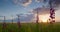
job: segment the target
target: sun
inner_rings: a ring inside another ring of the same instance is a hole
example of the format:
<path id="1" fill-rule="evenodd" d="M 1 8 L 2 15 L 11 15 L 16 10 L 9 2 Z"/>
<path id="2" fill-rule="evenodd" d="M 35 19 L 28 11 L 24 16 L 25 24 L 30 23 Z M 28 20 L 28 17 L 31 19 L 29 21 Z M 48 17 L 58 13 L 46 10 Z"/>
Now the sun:
<path id="1" fill-rule="evenodd" d="M 45 17 L 47 16 L 42 16 L 41 20 L 44 22 L 47 22 L 48 18 Z"/>
<path id="2" fill-rule="evenodd" d="M 39 15 L 39 22 L 47 22 L 48 18 L 49 20 L 49 15 Z"/>

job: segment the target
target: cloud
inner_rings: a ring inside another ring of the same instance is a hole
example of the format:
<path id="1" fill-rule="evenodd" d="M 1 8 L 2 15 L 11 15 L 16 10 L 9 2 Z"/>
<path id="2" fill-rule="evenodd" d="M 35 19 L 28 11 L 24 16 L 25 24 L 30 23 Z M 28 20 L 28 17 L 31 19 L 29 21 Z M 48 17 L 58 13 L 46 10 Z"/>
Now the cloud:
<path id="1" fill-rule="evenodd" d="M 49 5 L 51 2 L 54 7 L 58 7 L 60 4 L 60 0 L 50 0 L 48 1 Z M 43 1 L 46 2 L 46 0 Z"/>
<path id="2" fill-rule="evenodd" d="M 34 18 L 34 14 L 20 14 L 20 22 L 22 23 L 25 22 L 23 23 L 28 23 L 32 22 Z M 18 17 L 14 18 L 13 19 L 13 23 L 14 22 L 17 22 L 18 21 Z M 5 21 L 8 22 L 12 22 L 11 20 L 12 20 L 12 19 L 9 19 Z M 0 17 L 0 21 L 2 22 L 3 20 L 4 19 Z"/>
<path id="3" fill-rule="evenodd" d="M 34 0 L 39 3 L 39 2 L 46 3 L 49 1 L 47 0 Z"/>
<path id="4" fill-rule="evenodd" d="M 34 14 L 20 14 L 20 21 L 23 22 L 31 22 L 34 18 Z M 15 18 L 14 21 L 17 21 L 18 19 L 19 18 Z"/>
<path id="5" fill-rule="evenodd" d="M 50 3 L 52 3 L 52 7 L 55 7 L 53 8 L 58 9 L 59 6 L 60 8 L 60 0 L 36 0 L 36 2 L 40 2 L 44 3 L 44 5 L 43 3 L 44 7 L 49 7 L 50 5 Z"/>
<path id="6" fill-rule="evenodd" d="M 5 16 L 0 16 L 0 17 L 4 17 Z"/>
<path id="7" fill-rule="evenodd" d="M 43 2 L 43 0 L 35 0 L 35 2 L 39 2 L 37 3 L 42 2 Z"/>
<path id="8" fill-rule="evenodd" d="M 52 3 L 52 7 L 58 8 L 59 6 L 60 8 L 60 0 L 35 0 L 36 2 L 40 2 L 45 3 L 44 6 L 47 2 L 49 6 L 50 3 Z"/>
<path id="9" fill-rule="evenodd" d="M 46 14 L 49 14 L 50 12 L 49 13 L 50 9 L 48 8 L 42 8 L 38 7 L 40 8 L 33 9 L 33 13 L 35 13 L 36 14 L 38 10 L 38 12 L 40 15 L 44 14 L 42 15 Z"/>
<path id="10" fill-rule="evenodd" d="M 29 14 L 25 14 L 28 16 L 27 17 L 23 16 L 21 16 L 21 21 L 31 21 L 33 18 L 33 14 L 28 15 Z"/>
<path id="11" fill-rule="evenodd" d="M 60 4 L 60 0 L 50 0 L 50 3 L 51 1 L 54 5 L 55 4 L 59 5 Z"/>
<path id="12" fill-rule="evenodd" d="M 32 0 L 13 0 L 14 3 L 18 5 L 22 5 L 26 7 L 27 6 L 30 4 L 31 4 Z"/>

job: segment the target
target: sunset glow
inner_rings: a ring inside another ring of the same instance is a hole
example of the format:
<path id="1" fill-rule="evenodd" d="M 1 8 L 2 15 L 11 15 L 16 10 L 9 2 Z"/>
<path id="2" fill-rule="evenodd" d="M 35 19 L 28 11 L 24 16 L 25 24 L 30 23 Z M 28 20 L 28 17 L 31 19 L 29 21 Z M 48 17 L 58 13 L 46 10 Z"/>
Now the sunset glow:
<path id="1" fill-rule="evenodd" d="M 47 22 L 49 18 L 49 17 L 48 13 L 47 15 L 39 15 L 39 22 Z"/>

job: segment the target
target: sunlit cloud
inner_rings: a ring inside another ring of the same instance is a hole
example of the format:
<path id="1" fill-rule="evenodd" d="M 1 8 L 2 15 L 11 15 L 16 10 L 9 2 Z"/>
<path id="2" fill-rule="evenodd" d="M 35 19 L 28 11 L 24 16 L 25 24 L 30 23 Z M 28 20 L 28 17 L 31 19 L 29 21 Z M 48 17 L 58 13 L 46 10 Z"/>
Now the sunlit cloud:
<path id="1" fill-rule="evenodd" d="M 60 14 L 59 16 L 60 12 L 60 10 L 59 8 L 56 12 L 55 17 L 56 21 L 60 21 Z"/>
<path id="2" fill-rule="evenodd" d="M 42 8 L 38 7 L 40 8 L 33 9 L 33 13 L 35 13 L 36 14 L 38 10 L 38 14 L 42 15 L 43 14 L 49 14 L 49 10 L 50 12 L 49 8 Z"/>

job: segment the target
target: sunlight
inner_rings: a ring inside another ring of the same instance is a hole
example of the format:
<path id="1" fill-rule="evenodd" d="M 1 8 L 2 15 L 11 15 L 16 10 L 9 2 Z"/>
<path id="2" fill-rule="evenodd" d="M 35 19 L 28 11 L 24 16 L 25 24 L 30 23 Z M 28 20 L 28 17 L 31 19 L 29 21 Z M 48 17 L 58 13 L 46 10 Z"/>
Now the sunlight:
<path id="1" fill-rule="evenodd" d="M 46 15 L 39 15 L 39 22 L 47 22 L 48 18 L 49 20 L 49 15 L 48 14 Z"/>

